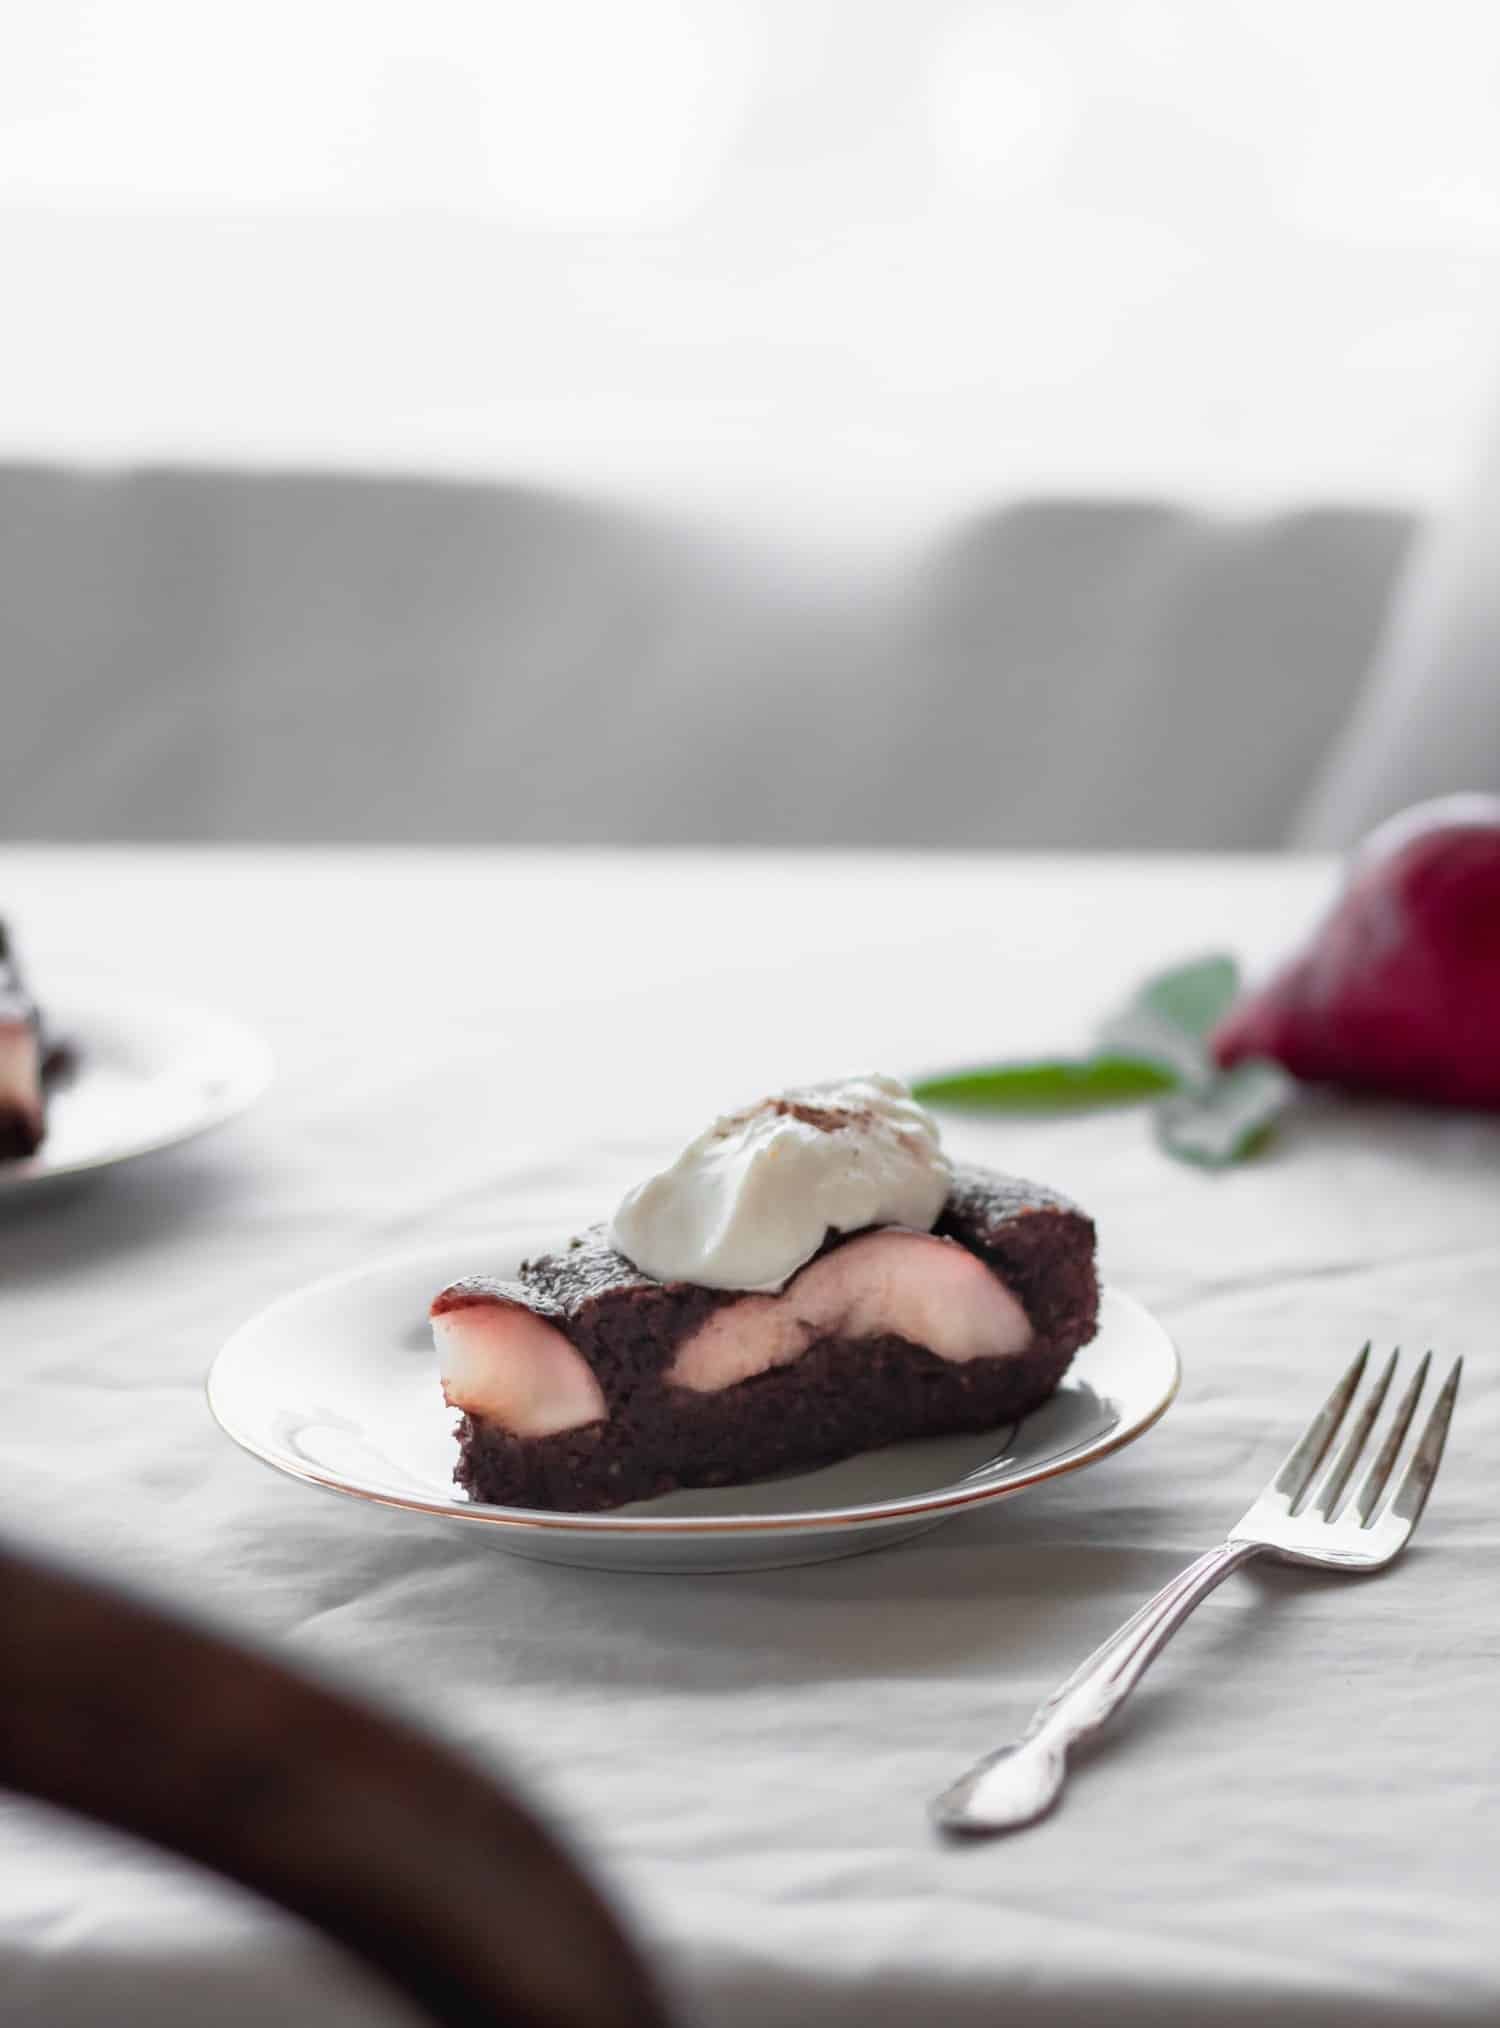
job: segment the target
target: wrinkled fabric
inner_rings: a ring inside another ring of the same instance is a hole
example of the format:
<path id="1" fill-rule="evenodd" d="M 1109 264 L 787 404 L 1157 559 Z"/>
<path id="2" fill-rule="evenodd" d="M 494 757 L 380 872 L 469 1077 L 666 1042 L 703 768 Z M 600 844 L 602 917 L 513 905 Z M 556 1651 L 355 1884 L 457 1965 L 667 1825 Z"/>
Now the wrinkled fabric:
<path id="1" fill-rule="evenodd" d="M 473 1239 L 475 1268 L 517 1204 L 532 1215 L 610 1193 L 715 1110 L 781 1084 L 871 1066 L 901 1071 L 1073 1045 L 1146 968 L 1215 945 L 1262 964 L 1299 935 L 1333 881 L 1327 861 L 841 856 L 15 851 L 0 855 L 0 905 L 22 930 L 37 987 L 83 972 L 237 1010 L 274 1045 L 279 1081 L 252 1116 L 208 1140 L 80 1186 L 0 1203 L 0 1529 L 193 1608 L 425 1723 L 516 1780 L 576 1842 L 701 2028 L 975 2028 L 1118 2024 L 1482 2024 L 1500 2012 L 1493 1897 L 1500 1874 L 1500 1511 L 1492 1462 L 1500 1445 L 1500 1121 L 1322 1099 L 1304 1106 L 1263 1161 L 1217 1177 L 1168 1163 L 1139 1114 L 948 1125 L 954 1153 L 1046 1177 L 1096 1214 L 1106 1275 L 1152 1304 L 1182 1348 L 1184 1391 L 1159 1428 L 1117 1457 L 891 1550 L 826 1565 L 740 1575 L 615 1575 L 524 1562 L 450 1527 L 308 1490 L 241 1455 L 211 1424 L 201 1389 L 216 1347 L 264 1302 L 312 1277 L 456 1233 Z M 973 1757 L 1007 1737 L 1092 1645 L 1233 1521 L 1364 1338 L 1469 1359 L 1449 1456 L 1415 1548 L 1390 1574 L 1360 1581 L 1252 1567 L 1208 1600 L 1083 1767 L 1055 1819 L 1016 1841 L 948 1848 L 928 1832 L 925 1801 Z M 333 1950 L 205 1875 L 19 1800 L 0 1798 L 0 2021 L 8 2028 L 251 2028 L 384 2028 L 411 2018 Z"/>

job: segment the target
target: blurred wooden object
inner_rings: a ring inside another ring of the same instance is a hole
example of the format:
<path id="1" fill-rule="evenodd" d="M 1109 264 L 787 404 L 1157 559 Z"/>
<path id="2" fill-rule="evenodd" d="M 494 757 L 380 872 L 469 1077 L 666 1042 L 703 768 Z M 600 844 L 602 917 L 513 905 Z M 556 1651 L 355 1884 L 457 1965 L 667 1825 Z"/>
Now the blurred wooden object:
<path id="1" fill-rule="evenodd" d="M 123 1595 L 0 1548 L 0 1784 L 133 1833 L 247 1886 L 303 1918 L 377 1969 L 436 2021 L 458 2028 L 654 2028 L 666 2019 L 642 1962 L 597 1894 L 552 1836 L 481 1771 L 424 1737 L 253 1652 Z"/>

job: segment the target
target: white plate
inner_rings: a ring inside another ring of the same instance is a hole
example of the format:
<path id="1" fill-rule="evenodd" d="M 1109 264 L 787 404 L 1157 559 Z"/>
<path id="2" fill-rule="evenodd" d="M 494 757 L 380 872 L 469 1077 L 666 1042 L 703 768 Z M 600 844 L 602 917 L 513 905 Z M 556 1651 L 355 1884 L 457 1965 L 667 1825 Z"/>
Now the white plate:
<path id="1" fill-rule="evenodd" d="M 89 989 L 47 991 L 44 1006 L 48 1034 L 75 1052 L 78 1066 L 49 1098 L 47 1135 L 36 1155 L 20 1161 L 0 1161 L 0 1196 L 117 1164 L 182 1142 L 239 1114 L 261 1095 L 271 1079 L 271 1059 L 266 1045 L 253 1033 L 221 1015 L 96 984 Z"/>
<path id="2" fill-rule="evenodd" d="M 654 1571 L 745 1569 L 825 1560 L 894 1543 L 974 1507 L 1094 1462 L 1145 1432 L 1169 1406 L 1179 1381 L 1178 1357 L 1165 1331 L 1138 1301 L 1114 1289 L 1104 1293 L 1099 1334 L 1079 1355 L 1059 1392 L 1035 1414 L 998 1432 L 893 1446 L 808 1473 L 727 1488 L 679 1492 L 604 1514 L 565 1514 L 473 1504 L 453 1488 L 454 1416 L 442 1400 L 427 1320 L 428 1303 L 439 1288 L 476 1271 L 505 1275 L 565 1228 L 510 1227 L 500 1244 L 462 1241 L 317 1282 L 271 1305 L 239 1330 L 220 1351 L 208 1379 L 209 1404 L 224 1430 L 247 1450 L 288 1474 L 324 1488 L 454 1523 L 513 1553 L 559 1563 Z"/>

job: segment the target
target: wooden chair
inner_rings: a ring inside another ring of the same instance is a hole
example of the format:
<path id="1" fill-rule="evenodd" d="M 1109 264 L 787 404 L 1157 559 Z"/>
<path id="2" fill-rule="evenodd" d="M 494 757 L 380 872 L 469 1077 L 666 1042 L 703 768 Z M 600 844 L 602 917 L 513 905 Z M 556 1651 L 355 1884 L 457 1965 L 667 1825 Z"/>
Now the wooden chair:
<path id="1" fill-rule="evenodd" d="M 662 2028 L 666 2018 L 647 1970 L 613 1916 L 554 1837 L 486 1774 L 420 1734 L 233 1641 L 0 1544 L 0 1784 L 138 1835 L 253 1889 L 342 1943 L 448 2028 Z"/>

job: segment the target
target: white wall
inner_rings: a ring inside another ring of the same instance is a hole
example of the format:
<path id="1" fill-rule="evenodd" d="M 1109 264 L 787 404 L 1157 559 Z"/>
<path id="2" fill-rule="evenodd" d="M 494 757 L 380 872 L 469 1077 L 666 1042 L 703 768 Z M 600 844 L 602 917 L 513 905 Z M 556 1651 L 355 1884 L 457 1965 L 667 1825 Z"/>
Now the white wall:
<path id="1" fill-rule="evenodd" d="M 0 275 L 5 276 L 0 452 L 106 460 L 172 457 L 496 473 L 757 512 L 816 544 L 917 527 L 994 500 L 1053 490 L 1184 495 L 1232 506 L 1335 499 L 1427 504 L 1447 495 L 1500 357 L 1500 10 L 1473 0 L 1380 9 L 1358 0 L 688 0 L 139 0 L 11 0 L 0 67 Z"/>

